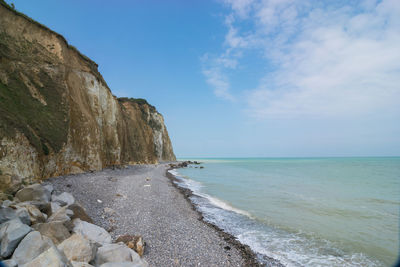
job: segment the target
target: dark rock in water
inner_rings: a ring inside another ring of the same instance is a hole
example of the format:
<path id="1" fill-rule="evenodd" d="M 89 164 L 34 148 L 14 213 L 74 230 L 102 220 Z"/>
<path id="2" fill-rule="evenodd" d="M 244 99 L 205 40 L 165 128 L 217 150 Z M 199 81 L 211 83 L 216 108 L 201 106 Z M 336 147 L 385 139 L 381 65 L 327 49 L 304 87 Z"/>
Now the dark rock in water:
<path id="1" fill-rule="evenodd" d="M 204 167 L 205 166 L 200 166 L 200 169 L 203 169 Z"/>

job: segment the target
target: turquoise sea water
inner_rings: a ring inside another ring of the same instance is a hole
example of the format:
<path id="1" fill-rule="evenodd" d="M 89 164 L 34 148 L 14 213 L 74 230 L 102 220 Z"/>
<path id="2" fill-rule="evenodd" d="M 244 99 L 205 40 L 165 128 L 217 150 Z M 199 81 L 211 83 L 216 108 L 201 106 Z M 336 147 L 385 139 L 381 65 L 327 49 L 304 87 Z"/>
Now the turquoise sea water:
<path id="1" fill-rule="evenodd" d="M 243 243 L 247 244 L 258 254 L 261 261 L 265 260 L 265 256 L 277 259 L 287 266 L 392 266 L 396 260 L 399 253 L 400 164 L 400 158 L 287 158 L 269 159 L 259 158 L 257 159 L 190 159 L 203 162 L 204 169 L 191 167 L 172 171 L 180 180 L 179 185 L 192 189 L 194 193 L 192 200 L 203 213 L 206 219 L 234 235 Z"/>

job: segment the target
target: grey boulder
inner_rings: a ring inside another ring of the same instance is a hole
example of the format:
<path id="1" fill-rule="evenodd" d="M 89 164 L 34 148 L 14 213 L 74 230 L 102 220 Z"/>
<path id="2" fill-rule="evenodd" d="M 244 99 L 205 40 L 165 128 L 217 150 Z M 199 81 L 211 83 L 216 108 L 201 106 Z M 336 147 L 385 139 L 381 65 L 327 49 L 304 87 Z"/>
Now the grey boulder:
<path id="1" fill-rule="evenodd" d="M 1 224 L 9 220 L 13 219 L 17 217 L 16 214 L 15 210 L 9 207 L 1 207 L 0 210 L 0 224 Z"/>
<path id="2" fill-rule="evenodd" d="M 70 210 L 69 210 L 67 206 L 66 206 L 59 209 L 48 218 L 48 222 L 52 222 L 56 221 L 63 222 L 63 223 L 68 222 L 71 220 L 70 217 L 73 216 L 73 212 Z"/>
<path id="3" fill-rule="evenodd" d="M 51 200 L 52 202 L 56 202 L 60 204 L 62 206 L 70 205 L 74 203 L 75 201 L 74 197 L 69 193 L 65 192 L 64 192 L 59 195 L 52 194 Z"/>
<path id="4" fill-rule="evenodd" d="M 119 243 L 115 244 L 106 244 L 99 248 L 97 252 L 95 261 L 97 265 L 101 265 L 105 263 L 112 262 L 129 262 L 133 264 L 143 264 L 137 266 L 144 266 L 145 263 L 136 252 L 129 248 L 123 243 Z"/>
<path id="5" fill-rule="evenodd" d="M 19 265 L 27 263 L 35 258 L 50 248 L 54 244 L 49 237 L 43 236 L 37 231 L 32 231 L 24 237 L 24 239 L 20 242 L 18 246 L 15 250 L 13 254 L 12 259 Z"/>
<path id="6" fill-rule="evenodd" d="M 17 198 L 22 202 L 27 201 L 38 201 L 49 202 L 50 198 L 48 192 L 42 185 L 38 184 L 33 184 L 18 191 L 15 196 Z"/>
<path id="7" fill-rule="evenodd" d="M 41 266 L 62 267 L 73 267 L 71 263 L 66 257 L 63 252 L 59 251 L 54 245 L 49 248 L 49 249 L 42 253 L 34 259 L 25 264 L 19 265 L 19 267 L 37 267 Z"/>
<path id="8" fill-rule="evenodd" d="M 68 230 L 65 226 L 63 222 L 55 221 L 56 222 L 42 223 L 36 224 L 32 226 L 34 230 L 39 231 L 42 235 L 46 236 L 52 240 L 55 245 L 59 244 L 71 236 L 70 232 Z"/>
<path id="9" fill-rule="evenodd" d="M 16 267 L 18 266 L 17 262 L 16 262 L 12 259 L 8 259 L 10 260 L 6 260 L 2 262 L 6 267 Z"/>
<path id="10" fill-rule="evenodd" d="M 31 228 L 25 224 L 24 225 L 18 217 L 14 219 L 6 222 L 0 225 L 0 241 L 1 239 L 0 255 L 2 258 L 6 258 L 10 256 L 18 245 L 21 240 L 31 231 Z"/>
<path id="11" fill-rule="evenodd" d="M 82 235 L 83 237 L 101 245 L 106 244 L 110 244 L 112 240 L 111 235 L 104 229 L 98 226 L 79 219 L 74 219 L 73 222 L 74 226 L 73 228 L 73 232 Z"/>

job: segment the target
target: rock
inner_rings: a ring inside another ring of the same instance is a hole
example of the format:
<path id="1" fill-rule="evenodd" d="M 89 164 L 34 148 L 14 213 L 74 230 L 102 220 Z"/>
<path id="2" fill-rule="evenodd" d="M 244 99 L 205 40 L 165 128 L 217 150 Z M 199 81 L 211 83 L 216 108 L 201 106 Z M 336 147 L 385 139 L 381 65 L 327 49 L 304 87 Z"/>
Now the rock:
<path id="1" fill-rule="evenodd" d="M 8 259 L 10 260 L 6 260 L 2 262 L 6 267 L 16 267 L 18 266 L 17 262 L 16 262 L 12 259 Z"/>
<path id="2" fill-rule="evenodd" d="M 82 220 L 78 219 L 74 219 L 73 223 L 74 225 L 73 232 L 79 234 L 80 234 L 84 237 L 92 241 L 101 245 L 106 244 L 110 244 L 112 240 L 112 239 L 109 233 L 104 229 L 100 227 Z"/>
<path id="3" fill-rule="evenodd" d="M 11 220 L 17 217 L 16 212 L 15 210 L 9 207 L 1 207 L 0 210 L 0 224 L 1 224 L 9 220 Z"/>
<path id="4" fill-rule="evenodd" d="M 149 265 L 143 260 L 142 259 L 142 263 L 124 262 L 111 262 L 102 264 L 100 267 L 146 267 Z"/>
<path id="5" fill-rule="evenodd" d="M 89 223 L 93 223 L 93 221 L 89 215 L 88 216 L 85 210 L 82 206 L 77 203 L 75 203 L 73 204 L 68 206 L 68 209 L 73 211 L 74 215 L 72 217 L 71 215 L 71 220 L 78 218 L 83 221 L 85 221 Z"/>
<path id="6" fill-rule="evenodd" d="M 18 246 L 15 250 L 13 254 L 12 258 L 18 265 L 22 265 L 32 260 L 50 248 L 54 244 L 49 237 L 43 236 L 37 231 L 32 231 L 24 237 L 24 239 L 20 242 Z"/>
<path id="7" fill-rule="evenodd" d="M 0 234 L 1 244 L 0 253 L 0 257 L 5 258 L 9 257 L 13 252 L 18 245 L 21 240 L 31 231 L 31 228 L 25 224 L 24 225 L 18 217 L 14 219 L 6 222 L 0 225 Z"/>
<path id="8" fill-rule="evenodd" d="M 31 225 L 31 220 L 30 215 L 27 209 L 23 207 L 16 210 L 16 216 L 20 219 L 22 223 L 29 225 Z"/>
<path id="9" fill-rule="evenodd" d="M 32 226 L 34 230 L 38 231 L 43 235 L 51 239 L 56 246 L 71 236 L 70 232 L 68 230 L 64 225 L 64 223 L 59 221 L 54 221 L 56 222 L 40 223 L 36 224 Z"/>
<path id="10" fill-rule="evenodd" d="M 72 236 L 65 240 L 60 244 L 58 245 L 58 249 L 63 251 L 67 258 L 72 261 L 83 262 L 87 263 L 93 260 L 96 254 L 97 248 L 94 244 L 79 234 L 73 234 Z"/>
<path id="11" fill-rule="evenodd" d="M 59 203 L 55 202 L 50 202 L 50 216 L 58 211 L 61 207 Z"/>
<path id="12" fill-rule="evenodd" d="M 47 184 L 49 185 L 43 185 L 44 188 L 47 192 L 47 194 L 49 198 L 50 199 L 52 192 L 53 194 L 54 188 L 51 184 Z"/>
<path id="13" fill-rule="evenodd" d="M 95 262 L 96 262 L 96 266 L 101 265 L 108 262 L 129 262 L 133 264 L 143 264 L 144 260 L 143 262 L 140 257 L 136 252 L 129 248 L 124 244 L 123 243 L 119 243 L 117 244 L 107 244 L 99 248 L 97 252 Z"/>
<path id="14" fill-rule="evenodd" d="M 62 267 L 73 267 L 71 263 L 66 257 L 63 252 L 59 251 L 54 245 L 47 250 L 31 261 L 25 264 L 21 265 L 18 266 L 21 267 L 37 267 L 41 266 Z"/>
<path id="15" fill-rule="evenodd" d="M 20 210 L 26 210 L 28 213 L 30 221 L 33 224 L 46 222 L 46 218 L 45 217 L 37 207 L 26 202 L 24 202 L 14 206 L 17 208 L 17 213 L 19 209 Z"/>
<path id="16" fill-rule="evenodd" d="M 51 200 L 52 202 L 56 202 L 60 204 L 62 206 L 70 205 L 74 203 L 75 201 L 74 197 L 69 193 L 65 192 L 64 192 L 59 195 L 52 194 Z"/>
<path id="17" fill-rule="evenodd" d="M 140 255 L 138 256 L 143 256 L 144 252 L 145 244 L 142 237 L 141 236 L 123 235 L 124 236 L 119 236 L 116 241 L 117 242 L 122 242 L 130 248 L 137 252 Z"/>
<path id="18" fill-rule="evenodd" d="M 63 222 L 67 222 L 71 220 L 71 219 L 69 218 L 73 216 L 73 212 L 70 210 L 69 210 L 67 206 L 66 206 L 59 209 L 48 218 L 48 222 L 57 221 Z"/>
<path id="19" fill-rule="evenodd" d="M 79 262 L 73 261 L 71 262 L 73 266 L 74 267 L 94 267 L 94 266 L 84 262 Z"/>
<path id="20" fill-rule="evenodd" d="M 47 191 L 42 185 L 38 184 L 33 184 L 18 191 L 15 196 L 17 198 L 22 202 L 27 201 L 38 201 L 49 202 L 50 199 Z"/>
<path id="21" fill-rule="evenodd" d="M 6 207 L 10 207 L 8 206 L 12 205 L 16 203 L 13 201 L 8 200 L 4 200 L 1 205 L 1 207 L 5 208 Z"/>

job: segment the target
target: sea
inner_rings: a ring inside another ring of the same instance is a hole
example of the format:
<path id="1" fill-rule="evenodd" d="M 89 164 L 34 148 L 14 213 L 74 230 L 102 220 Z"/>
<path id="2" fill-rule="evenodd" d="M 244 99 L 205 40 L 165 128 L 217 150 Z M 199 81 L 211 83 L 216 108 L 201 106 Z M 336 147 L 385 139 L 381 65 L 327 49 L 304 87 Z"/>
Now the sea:
<path id="1" fill-rule="evenodd" d="M 399 254 L 400 163 L 400 157 L 383 157 L 377 158 L 243 158 L 183 159 L 200 161 L 202 165 L 191 165 L 186 167 L 169 171 L 177 177 L 177 185 L 194 191 L 191 200 L 195 206 L 203 215 L 205 220 L 216 225 L 237 238 L 240 242 L 249 246 L 258 255 L 258 260 L 264 263 L 268 262 L 268 258 L 276 259 L 285 266 L 394 266 Z"/>

